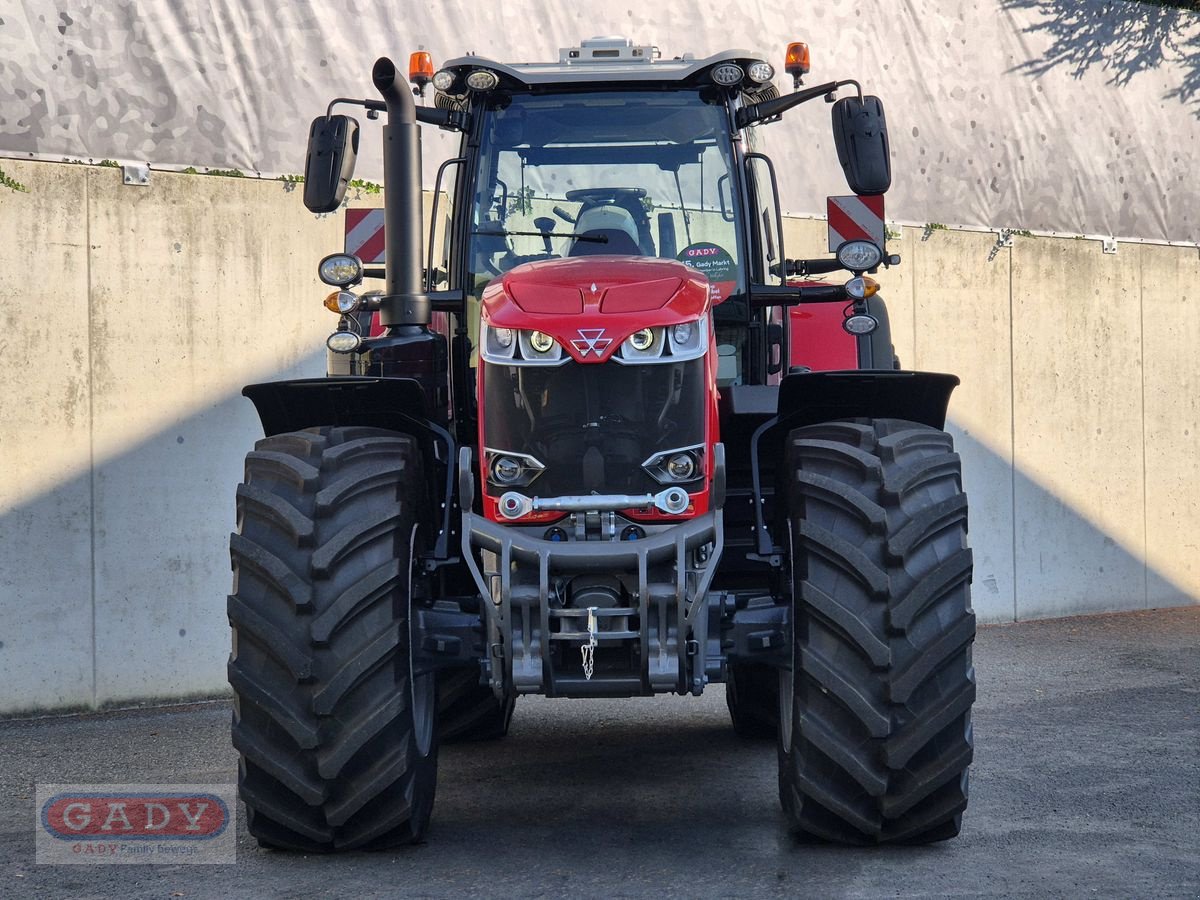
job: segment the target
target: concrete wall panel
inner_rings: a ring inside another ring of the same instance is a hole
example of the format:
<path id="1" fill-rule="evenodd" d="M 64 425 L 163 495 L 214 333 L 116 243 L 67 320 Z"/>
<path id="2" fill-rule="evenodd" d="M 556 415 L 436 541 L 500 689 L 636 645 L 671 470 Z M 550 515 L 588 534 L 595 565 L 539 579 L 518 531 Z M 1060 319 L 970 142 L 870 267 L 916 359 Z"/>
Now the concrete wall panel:
<path id="1" fill-rule="evenodd" d="M 970 537 L 975 559 L 973 603 L 982 621 L 1011 621 L 1015 614 L 1015 582 L 1012 546 L 1013 521 L 1011 356 L 1009 286 L 1009 250 L 996 248 L 993 234 L 905 228 L 911 247 L 906 267 L 915 301 L 914 354 L 906 367 L 957 374 L 963 383 L 955 390 L 949 409 L 949 426 L 963 461 L 964 483 L 970 502 Z"/>
<path id="2" fill-rule="evenodd" d="M 93 697 L 91 575 L 90 417 L 87 240 L 85 217 L 87 169 L 5 161 L 5 172 L 28 188 L 27 194 L 0 189 L 0 244 L 5 262 L 0 266 L 0 296 L 4 296 L 0 348 L 7 383 L 0 395 L 0 678 L 4 696 L 0 709 L 30 709 L 91 704 Z"/>
<path id="3" fill-rule="evenodd" d="M 238 395 L 244 383 L 287 375 L 323 375 L 324 353 L 314 353 L 335 321 L 320 305 L 327 289 L 315 279 L 315 262 L 341 244 L 341 217 L 316 218 L 298 210 L 298 197 L 274 182 L 231 183 L 232 179 L 154 173 L 150 188 L 123 186 L 119 173 L 95 169 L 89 201 L 92 260 L 94 330 L 98 336 L 94 367 L 96 470 L 96 646 L 99 702 L 135 696 L 166 696 L 223 690 L 228 638 L 223 599 L 229 588 L 228 533 L 234 526 L 234 488 L 241 477 L 243 455 L 261 435 L 252 405 Z"/>
<path id="4" fill-rule="evenodd" d="M 1017 238 L 1012 253 L 1013 340 L 1018 358 L 1013 372 L 1014 462 L 1022 476 L 1017 483 L 1015 541 L 1018 613 L 1021 618 L 1143 607 L 1145 600 L 1141 318 L 1140 309 L 1141 259 L 1138 245 L 1123 245 L 1117 255 L 1103 255 L 1097 242 Z"/>
<path id="5" fill-rule="evenodd" d="M 1197 351 L 1197 339 L 1200 335 L 1200 302 L 1194 289 L 1200 282 L 1200 253 L 1155 246 L 1140 247 L 1144 368 L 1146 503 L 1146 554 L 1150 568 L 1147 581 L 1147 602 L 1150 607 L 1177 605 L 1200 595 L 1200 504 L 1196 495 L 1200 480 L 1200 355 Z"/>

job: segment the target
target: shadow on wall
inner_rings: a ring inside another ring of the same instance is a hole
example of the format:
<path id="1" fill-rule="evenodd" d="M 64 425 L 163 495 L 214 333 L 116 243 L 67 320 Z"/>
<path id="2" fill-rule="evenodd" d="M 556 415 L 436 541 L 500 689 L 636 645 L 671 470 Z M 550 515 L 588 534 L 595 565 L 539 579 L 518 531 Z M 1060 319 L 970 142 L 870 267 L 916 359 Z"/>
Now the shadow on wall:
<path id="1" fill-rule="evenodd" d="M 1091 68 L 1098 67 L 1109 74 L 1108 82 L 1118 87 L 1127 86 L 1139 73 L 1157 68 L 1166 62 L 1181 62 L 1185 77 L 1181 84 L 1167 93 L 1164 98 L 1178 100 L 1182 105 L 1192 107 L 1195 115 L 1200 118 L 1200 3 L 1195 0 L 1165 0 L 1149 3 L 1132 0 L 1110 0 L 1106 2 L 1081 2 L 1077 0 L 1002 0 L 1006 9 L 1028 11 L 1041 19 L 1024 29 L 1026 33 L 1050 36 L 1052 42 L 1042 57 L 1023 63 L 1013 70 L 1037 76 L 1059 66 L 1069 66 L 1073 77 L 1079 78 Z"/>
<path id="2" fill-rule="evenodd" d="M 112 703 L 224 693 L 229 640 L 224 599 L 230 588 L 228 533 L 235 528 L 234 490 L 242 475 L 244 455 L 263 434 L 253 405 L 238 393 L 215 398 L 198 411 L 175 420 L 116 455 L 97 459 L 93 467 L 0 514 L 0 714 L 63 708 L 96 708 Z M 320 376 L 324 370 L 324 350 L 264 379 Z"/>
<path id="3" fill-rule="evenodd" d="M 235 394 L 175 422 L 122 453 L 0 515 L 0 542 L 7 561 L 0 571 L 0 596 L 4 609 L 0 637 L 0 713 L 77 707 L 88 708 L 145 699 L 169 699 L 226 692 L 225 663 L 230 647 L 224 600 L 231 583 L 226 535 L 235 527 L 234 490 L 241 477 L 243 456 L 262 435 L 251 402 Z M 1011 468 L 1009 462 L 953 427 L 963 457 L 968 492 L 973 497 L 971 539 L 976 552 L 975 605 L 981 621 L 989 622 L 1189 602 L 1188 597 L 1050 493 Z M 322 368 L 321 353 L 277 377 L 310 376 Z M 1031 547 L 1037 532 L 1056 536 Z M 1041 530 L 1023 537 L 1026 526 Z"/>

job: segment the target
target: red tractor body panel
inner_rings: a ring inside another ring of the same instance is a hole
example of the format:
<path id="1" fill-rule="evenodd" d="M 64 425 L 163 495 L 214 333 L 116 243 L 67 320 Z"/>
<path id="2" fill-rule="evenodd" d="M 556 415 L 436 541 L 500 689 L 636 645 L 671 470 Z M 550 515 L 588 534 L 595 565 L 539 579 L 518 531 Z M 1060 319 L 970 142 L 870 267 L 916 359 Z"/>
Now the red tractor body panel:
<path id="1" fill-rule="evenodd" d="M 788 367 L 805 367 L 812 371 L 839 371 L 859 368 L 858 340 L 841 326 L 845 318 L 844 305 L 839 303 L 815 303 L 788 308 L 788 315 L 790 348 Z M 795 287 L 814 286 L 823 283 L 792 279 L 788 283 Z"/>
<path id="2" fill-rule="evenodd" d="M 637 331 L 702 320 L 708 330 L 704 367 L 706 395 L 703 417 L 705 487 L 689 493 L 690 503 L 684 512 L 675 516 L 650 507 L 623 509 L 622 514 L 630 520 L 649 523 L 678 522 L 710 511 L 710 488 L 715 465 L 713 447 L 720 439 L 717 406 L 715 341 L 709 318 L 712 293 L 708 279 L 682 263 L 664 259 L 621 256 L 590 256 L 534 262 L 520 265 L 491 282 L 482 293 L 482 324 L 489 327 L 541 332 L 557 340 L 572 363 L 595 365 L 611 362 L 623 342 Z M 492 493 L 485 476 L 482 502 L 485 518 L 509 524 L 547 524 L 563 518 L 564 512 L 535 511 L 516 519 L 507 519 L 499 513 L 498 494 Z M 481 410 L 486 406 L 485 366 L 492 365 L 480 358 L 476 393 Z M 488 448 L 485 416 L 479 416 L 479 447 Z M 628 363 L 633 366 L 654 364 Z"/>

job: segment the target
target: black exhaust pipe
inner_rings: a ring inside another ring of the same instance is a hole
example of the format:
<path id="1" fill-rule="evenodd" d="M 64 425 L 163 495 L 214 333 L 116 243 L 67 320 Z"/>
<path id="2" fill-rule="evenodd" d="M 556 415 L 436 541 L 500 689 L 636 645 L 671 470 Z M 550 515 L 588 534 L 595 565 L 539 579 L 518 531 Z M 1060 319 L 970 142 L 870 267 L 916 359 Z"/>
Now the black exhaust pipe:
<path id="1" fill-rule="evenodd" d="M 373 83 L 386 103 L 388 120 L 383 129 L 384 149 L 384 171 L 386 295 L 380 300 L 381 323 L 386 326 L 424 326 L 431 322 L 430 302 L 423 289 L 422 266 L 422 172 L 419 127 L 413 95 L 406 80 L 388 57 L 381 57 L 375 62 L 372 72 Z"/>

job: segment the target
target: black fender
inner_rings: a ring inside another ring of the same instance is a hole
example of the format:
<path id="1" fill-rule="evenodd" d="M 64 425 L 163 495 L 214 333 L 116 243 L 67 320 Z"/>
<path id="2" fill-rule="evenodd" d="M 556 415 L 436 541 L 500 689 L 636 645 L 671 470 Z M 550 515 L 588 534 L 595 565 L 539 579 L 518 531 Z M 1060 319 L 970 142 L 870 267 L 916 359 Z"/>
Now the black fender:
<path id="1" fill-rule="evenodd" d="M 949 374 L 883 369 L 788 374 L 781 380 L 778 400 L 777 415 L 780 422 L 792 428 L 838 419 L 857 418 L 897 418 L 944 429 L 950 395 L 960 382 L 959 377 Z"/>
<path id="2" fill-rule="evenodd" d="M 266 437 L 311 427 L 360 425 L 406 432 L 413 419 L 428 421 L 425 397 L 418 380 L 406 378 L 344 376 L 289 380 L 248 385 L 241 392 L 255 405 Z"/>
<path id="3" fill-rule="evenodd" d="M 944 430 L 950 395 L 960 382 L 956 375 L 884 369 L 795 373 L 784 376 L 779 387 L 776 415 L 762 423 L 751 436 L 751 471 L 758 552 L 747 556 L 778 567 L 782 565 L 784 549 L 775 539 L 765 517 L 762 484 L 761 445 L 765 437 L 771 449 L 769 459 L 781 459 L 782 443 L 790 429 L 841 419 L 872 418 L 893 418 L 915 422 Z"/>
<path id="4" fill-rule="evenodd" d="M 442 475 L 440 491 L 435 480 L 430 487 L 431 510 L 436 510 L 441 521 L 434 547 L 427 559 L 438 561 L 452 560 L 452 511 L 454 507 L 455 467 L 458 446 L 450 432 L 429 417 L 425 393 L 418 381 L 410 378 L 339 376 L 262 383 L 245 386 L 241 392 L 255 405 L 266 436 L 323 426 L 366 426 L 410 434 L 419 440 L 428 472 Z"/>

